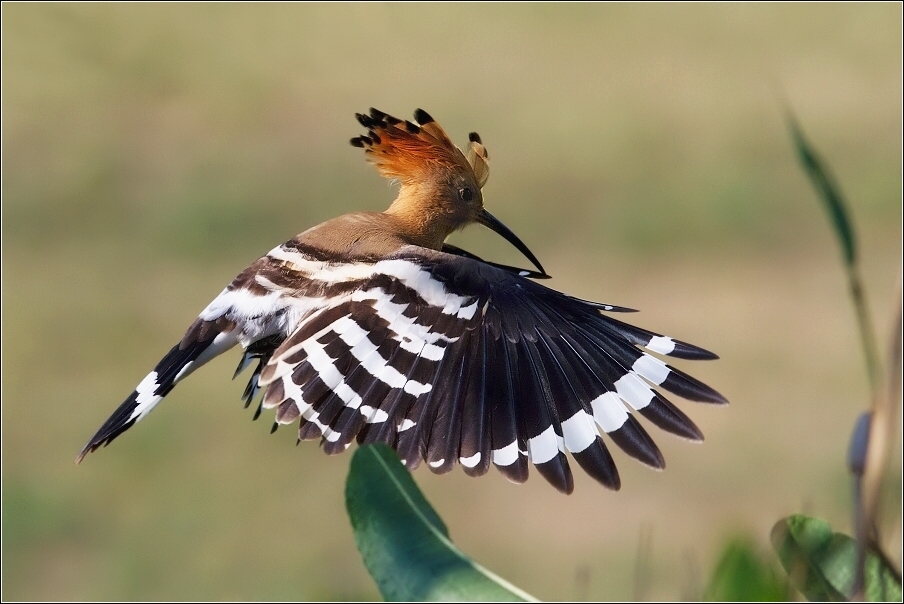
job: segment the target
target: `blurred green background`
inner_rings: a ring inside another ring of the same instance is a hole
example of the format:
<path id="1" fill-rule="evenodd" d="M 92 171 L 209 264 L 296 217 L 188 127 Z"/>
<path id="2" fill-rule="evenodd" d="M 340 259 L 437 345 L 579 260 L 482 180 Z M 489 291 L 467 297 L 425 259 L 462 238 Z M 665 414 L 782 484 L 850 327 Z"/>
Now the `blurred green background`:
<path id="1" fill-rule="evenodd" d="M 669 464 L 665 473 L 652 472 L 615 451 L 622 476 L 622 492 L 607 492 L 576 469 L 576 493 L 562 497 L 535 474 L 521 487 L 493 472 L 480 479 L 417 471 L 414 477 L 446 521 L 457 544 L 481 563 L 541 599 L 699 598 L 723 542 L 740 532 L 767 548 L 769 528 L 782 516 L 799 511 L 820 516 L 849 533 L 850 489 L 843 462 L 850 431 L 870 392 L 834 234 L 791 149 L 781 109 L 788 102 L 847 194 L 862 247 L 864 279 L 884 351 L 901 260 L 902 5 L 137 5 L 2 4 L 3 75 L 2 596 L 12 600 L 372 599 L 378 596 L 356 553 L 342 498 L 350 455 L 326 457 L 313 442 L 295 447 L 292 428 L 269 437 L 270 420 L 253 423 L 238 399 L 245 382 L 229 382 L 238 352 L 225 355 L 181 385 L 147 421 L 77 467 L 71 463 L 83 444 L 223 286 L 259 255 L 308 227 L 344 211 L 384 209 L 394 194 L 347 140 L 361 132 L 352 114 L 372 106 L 406 118 L 417 106 L 428 110 L 461 145 L 475 129 L 488 145 L 493 173 L 485 190 L 486 205 L 530 246 L 554 277 L 551 286 L 581 297 L 642 309 L 631 321 L 717 351 L 720 362 L 677 364 L 724 393 L 733 403 L 724 410 L 683 402 L 708 439 L 698 447 L 651 429 Z M 475 226 L 453 240 L 497 261 L 525 263 L 501 238 Z M 900 518 L 886 527 L 891 550 L 901 552 Z M 892 484 L 900 492 L 900 447 Z"/>

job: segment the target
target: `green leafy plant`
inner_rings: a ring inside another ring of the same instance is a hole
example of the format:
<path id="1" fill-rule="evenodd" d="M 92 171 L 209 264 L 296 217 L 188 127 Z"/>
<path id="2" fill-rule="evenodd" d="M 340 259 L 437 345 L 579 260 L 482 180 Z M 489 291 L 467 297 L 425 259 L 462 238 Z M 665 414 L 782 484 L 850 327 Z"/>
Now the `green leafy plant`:
<path id="1" fill-rule="evenodd" d="M 760 551 L 752 539 L 745 537 L 737 537 L 727 542 L 704 593 L 703 599 L 711 601 L 786 601 L 791 598 L 792 592 L 787 580 L 777 571 L 772 556 Z"/>
<path id="2" fill-rule="evenodd" d="M 346 503 L 356 542 L 365 564 L 386 601 L 536 601 L 533 597 L 490 572 L 463 553 L 451 542 L 446 526 L 418 488 L 410 474 L 390 447 L 379 444 L 360 447 L 354 454 L 346 485 Z"/>
<path id="3" fill-rule="evenodd" d="M 871 390 L 870 410 L 861 414 L 853 430 L 847 463 L 853 477 L 855 539 L 836 532 L 824 521 L 801 515 L 793 515 L 778 522 L 772 530 L 772 542 L 793 584 L 810 600 L 898 600 L 902 598 L 901 575 L 881 549 L 876 522 L 880 488 L 897 422 L 901 391 L 902 341 L 902 303 L 900 285 L 885 374 L 880 368 L 878 351 L 860 274 L 855 234 L 843 196 L 824 163 L 807 141 L 796 119 L 789 111 L 787 117 L 790 134 L 802 165 L 828 212 L 839 241 L 852 299 L 859 325 Z"/>
<path id="4" fill-rule="evenodd" d="M 795 586 L 811 601 L 846 601 L 855 597 L 858 558 L 857 543 L 849 536 L 833 531 L 828 523 L 822 520 L 801 515 L 793 515 L 775 524 L 771 537 L 782 564 Z M 903 599 L 900 579 L 880 553 L 869 550 L 866 555 L 863 571 L 862 597 L 868 601 L 891 601 Z"/>

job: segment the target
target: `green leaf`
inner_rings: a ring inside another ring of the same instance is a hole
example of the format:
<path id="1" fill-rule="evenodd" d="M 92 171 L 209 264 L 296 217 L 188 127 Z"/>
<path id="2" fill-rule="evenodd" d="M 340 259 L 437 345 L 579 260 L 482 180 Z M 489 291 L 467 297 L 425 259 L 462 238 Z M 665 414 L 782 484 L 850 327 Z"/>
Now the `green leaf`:
<path id="1" fill-rule="evenodd" d="M 880 384 L 879 375 L 878 352 L 865 294 L 857 265 L 856 247 L 854 231 L 843 197 L 826 167 L 806 140 L 796 119 L 790 110 L 786 110 L 786 118 L 791 135 L 801 163 L 827 209 L 841 246 L 848 278 L 850 291 L 858 319 L 870 383 L 874 393 Z"/>
<path id="2" fill-rule="evenodd" d="M 828 170 L 805 139 L 797 121 L 789 111 L 787 115 L 788 124 L 800 161 L 825 205 L 838 235 L 846 262 L 850 265 L 854 264 L 856 256 L 856 250 L 854 233 L 843 198 L 839 189 L 835 184 Z"/>
<path id="3" fill-rule="evenodd" d="M 385 445 L 371 445 L 358 448 L 352 460 L 346 486 L 346 504 L 357 545 L 366 566 L 386 601 L 537 601 L 533 597 L 495 575 L 472 560 L 452 544 L 445 525 L 418 488 L 394 451 Z"/>
<path id="4" fill-rule="evenodd" d="M 856 572 L 857 547 L 855 540 L 844 534 L 833 532 L 829 524 L 822 520 L 801 515 L 793 515 L 780 521 L 773 527 L 771 538 L 781 561 L 793 584 L 811 601 L 846 601 L 851 598 Z M 868 552 L 865 564 L 864 589 L 866 601 L 901 601 L 902 589 L 894 571 L 875 552 Z"/>
<path id="5" fill-rule="evenodd" d="M 704 595 L 706 601 L 788 601 L 792 593 L 788 582 L 777 572 L 772 559 L 765 558 L 753 542 L 749 538 L 739 537 L 728 542 L 725 547 Z"/>

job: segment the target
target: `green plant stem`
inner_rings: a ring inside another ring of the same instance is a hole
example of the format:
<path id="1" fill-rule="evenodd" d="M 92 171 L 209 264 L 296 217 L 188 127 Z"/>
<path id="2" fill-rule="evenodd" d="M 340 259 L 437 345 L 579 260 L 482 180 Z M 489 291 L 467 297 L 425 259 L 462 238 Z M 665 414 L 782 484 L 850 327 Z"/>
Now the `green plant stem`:
<path id="1" fill-rule="evenodd" d="M 860 276 L 855 233 L 843 196 L 828 168 L 807 141 L 792 111 L 786 108 L 786 119 L 800 162 L 826 209 L 838 238 L 848 278 L 849 286 L 860 330 L 871 391 L 874 399 L 881 385 L 878 349 Z"/>
<path id="2" fill-rule="evenodd" d="M 850 290 L 854 305 L 860 330 L 871 391 L 874 397 L 881 386 L 881 382 L 876 339 L 860 275 L 859 266 L 855 260 L 846 265 Z"/>

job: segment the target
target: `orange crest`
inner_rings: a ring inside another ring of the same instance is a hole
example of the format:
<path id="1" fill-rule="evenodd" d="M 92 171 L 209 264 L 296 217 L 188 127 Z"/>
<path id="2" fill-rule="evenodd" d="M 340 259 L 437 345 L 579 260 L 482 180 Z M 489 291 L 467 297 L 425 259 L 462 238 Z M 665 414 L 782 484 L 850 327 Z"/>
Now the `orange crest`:
<path id="1" fill-rule="evenodd" d="M 367 134 L 351 139 L 352 146 L 364 148 L 368 161 L 374 163 L 382 175 L 405 183 L 426 178 L 440 171 L 468 170 L 482 188 L 488 177 L 487 153 L 476 133 L 470 135 L 471 142 L 467 158 L 451 141 L 444 131 L 432 117 L 420 108 L 413 113 L 416 123 L 399 119 L 371 107 L 369 115 L 355 114 L 358 121 L 369 130 Z"/>

